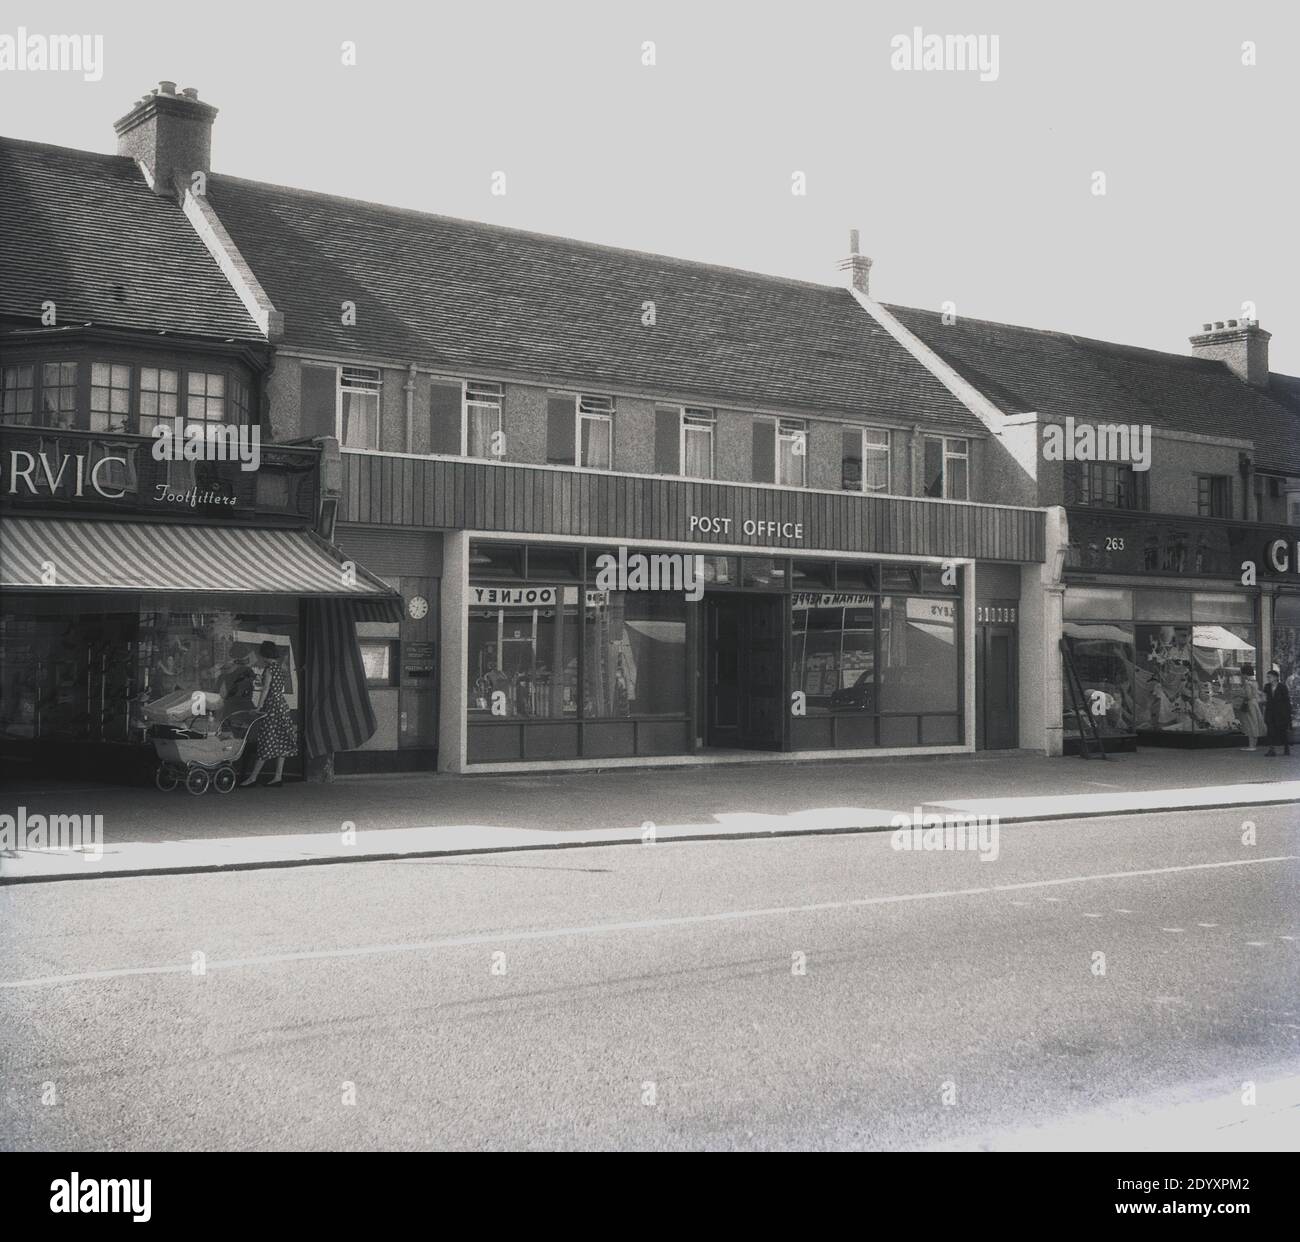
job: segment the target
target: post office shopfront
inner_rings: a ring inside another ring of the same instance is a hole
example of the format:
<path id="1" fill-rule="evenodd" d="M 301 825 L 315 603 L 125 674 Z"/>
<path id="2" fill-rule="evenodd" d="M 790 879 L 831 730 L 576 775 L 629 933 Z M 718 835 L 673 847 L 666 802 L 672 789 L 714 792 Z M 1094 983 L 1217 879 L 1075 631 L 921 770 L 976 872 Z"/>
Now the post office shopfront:
<path id="1" fill-rule="evenodd" d="M 1034 594 L 1043 557 L 1043 512 L 1036 510 L 434 458 L 346 453 L 341 521 L 359 538 L 415 548 L 410 536 L 442 531 L 435 578 L 426 552 L 393 566 L 365 557 L 383 575 L 429 576 L 437 625 L 436 720 L 421 719 L 418 729 L 436 732 L 439 770 L 468 771 L 754 757 L 773 752 L 830 755 L 965 751 L 976 747 L 977 599 L 986 615 L 1014 622 L 1021 601 L 1021 569 Z M 1014 713 L 1018 669 L 1014 656 L 997 667 L 1012 688 L 999 691 Z M 1003 721 L 1000 746 L 1021 744 L 1020 727 Z"/>

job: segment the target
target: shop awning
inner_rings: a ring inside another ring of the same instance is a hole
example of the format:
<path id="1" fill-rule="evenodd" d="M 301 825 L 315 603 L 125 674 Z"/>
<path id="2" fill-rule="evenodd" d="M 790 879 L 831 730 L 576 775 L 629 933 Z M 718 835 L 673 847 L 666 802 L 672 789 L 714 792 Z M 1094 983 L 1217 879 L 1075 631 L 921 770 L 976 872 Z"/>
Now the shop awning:
<path id="1" fill-rule="evenodd" d="M 401 596 L 326 541 L 308 530 L 248 529 L 235 527 L 6 516 L 0 520 L 0 588 L 39 591 L 84 591 L 285 594 L 307 598 L 351 601 L 354 614 L 364 619 L 401 620 Z"/>

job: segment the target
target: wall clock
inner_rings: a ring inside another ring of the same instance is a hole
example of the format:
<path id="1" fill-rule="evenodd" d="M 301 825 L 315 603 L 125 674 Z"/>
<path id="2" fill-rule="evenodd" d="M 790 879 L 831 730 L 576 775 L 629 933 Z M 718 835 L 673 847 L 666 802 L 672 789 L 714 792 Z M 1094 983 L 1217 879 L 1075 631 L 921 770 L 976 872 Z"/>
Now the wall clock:
<path id="1" fill-rule="evenodd" d="M 415 620 L 423 619 L 427 614 L 429 610 L 429 605 L 427 599 L 419 595 L 415 595 L 408 601 L 407 608 L 409 616 Z"/>

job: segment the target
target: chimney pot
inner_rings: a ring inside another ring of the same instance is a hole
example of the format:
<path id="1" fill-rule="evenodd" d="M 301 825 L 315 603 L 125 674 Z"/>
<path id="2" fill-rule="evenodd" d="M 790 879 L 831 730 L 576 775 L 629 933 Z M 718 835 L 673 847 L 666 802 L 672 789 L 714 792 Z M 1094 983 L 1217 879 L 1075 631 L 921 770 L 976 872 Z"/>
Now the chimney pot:
<path id="1" fill-rule="evenodd" d="M 864 295 L 869 295 L 869 275 L 873 260 L 860 253 L 860 241 L 859 230 L 855 228 L 850 230 L 850 254 L 840 265 L 840 270 L 850 272 L 850 288 Z"/>
<path id="2" fill-rule="evenodd" d="M 1190 338 L 1193 356 L 1224 363 L 1239 379 L 1255 387 L 1267 387 L 1269 382 L 1268 343 L 1272 336 L 1260 328 L 1257 321 L 1238 318 L 1202 324 L 1203 332 Z"/>
<path id="3" fill-rule="evenodd" d="M 211 129 L 218 110 L 210 104 L 200 102 L 196 88 L 186 88 L 182 95 L 177 95 L 175 82 L 162 79 L 156 89 L 143 97 L 114 126 L 118 139 L 118 154 L 134 158 L 146 171 L 156 194 L 166 198 L 178 198 L 177 179 L 188 182 L 195 171 L 209 173 L 211 166 Z"/>

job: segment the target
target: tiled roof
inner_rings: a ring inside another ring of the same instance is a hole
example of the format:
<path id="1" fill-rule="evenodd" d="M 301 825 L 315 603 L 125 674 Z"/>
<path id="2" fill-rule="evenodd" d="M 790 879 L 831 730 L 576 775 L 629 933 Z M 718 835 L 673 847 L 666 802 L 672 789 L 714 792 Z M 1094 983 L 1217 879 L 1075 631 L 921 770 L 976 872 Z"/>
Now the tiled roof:
<path id="1" fill-rule="evenodd" d="M 948 326 L 937 312 L 890 305 L 893 315 L 995 404 L 1008 413 L 1031 412 L 1098 422 L 1136 423 L 1197 434 L 1254 441 L 1256 467 L 1300 474 L 1300 380 L 1274 374 L 1268 390 L 1245 384 L 1223 362 L 1110 343 L 1055 332 L 963 318 Z"/>
<path id="2" fill-rule="evenodd" d="M 258 328 L 179 207 L 154 195 L 133 160 L 0 137 L 0 314 L 39 322 L 42 302 L 53 300 L 60 324 L 92 322 L 102 325 L 196 336 L 261 340 Z"/>
<path id="3" fill-rule="evenodd" d="M 835 413 L 941 425 L 973 435 L 984 434 L 984 426 L 859 307 L 845 289 L 788 280 L 214 175 L 209 178 L 208 199 L 276 307 L 285 314 L 284 345 L 336 355 L 410 360 L 456 373 L 529 375 L 668 397 L 689 396 L 766 408 Z M 356 302 L 357 324 L 342 326 L 342 302 Z M 656 324 L 642 326 L 642 303 L 655 303 Z"/>

